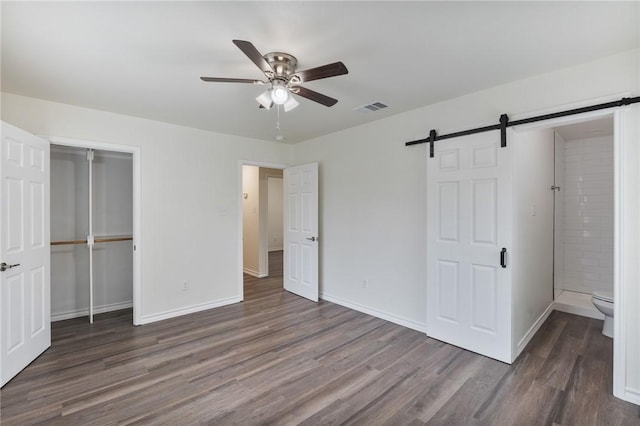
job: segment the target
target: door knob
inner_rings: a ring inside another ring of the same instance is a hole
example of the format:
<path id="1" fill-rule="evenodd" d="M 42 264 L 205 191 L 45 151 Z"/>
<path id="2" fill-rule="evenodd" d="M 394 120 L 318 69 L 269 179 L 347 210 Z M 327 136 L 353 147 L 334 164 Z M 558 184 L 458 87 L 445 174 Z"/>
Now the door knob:
<path id="1" fill-rule="evenodd" d="M 19 266 L 21 264 L 16 264 L 10 265 L 4 262 L 3 261 L 0 265 L 0 272 L 3 272 L 8 269 Z"/>
<path id="2" fill-rule="evenodd" d="M 312 241 L 317 241 L 320 239 L 314 236 L 311 237 L 307 237 L 306 239 Z"/>

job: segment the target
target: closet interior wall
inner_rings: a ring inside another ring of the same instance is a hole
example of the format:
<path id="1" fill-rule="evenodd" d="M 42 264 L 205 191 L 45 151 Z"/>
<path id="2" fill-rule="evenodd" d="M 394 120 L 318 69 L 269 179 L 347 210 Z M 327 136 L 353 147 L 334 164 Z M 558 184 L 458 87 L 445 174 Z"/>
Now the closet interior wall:
<path id="1" fill-rule="evenodd" d="M 86 241 L 89 230 L 89 163 L 87 159 L 87 149 L 51 145 L 51 317 L 53 321 L 89 315 L 90 298 L 89 249 L 86 243 L 76 243 L 54 244 L 58 242 Z M 93 233 L 95 238 L 117 236 L 131 236 L 133 227 L 132 154 L 94 150 L 92 169 L 92 205 Z M 132 307 L 133 268 L 132 239 L 122 241 L 96 242 L 93 247 L 93 314 Z"/>

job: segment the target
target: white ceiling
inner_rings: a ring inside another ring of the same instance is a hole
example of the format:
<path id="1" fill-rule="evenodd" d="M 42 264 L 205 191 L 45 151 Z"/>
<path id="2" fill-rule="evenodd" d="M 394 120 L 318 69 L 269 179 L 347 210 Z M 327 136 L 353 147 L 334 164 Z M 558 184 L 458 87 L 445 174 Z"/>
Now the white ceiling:
<path id="1" fill-rule="evenodd" d="M 201 82 L 199 76 L 262 78 L 261 71 L 232 43 L 232 39 L 250 40 L 260 52 L 283 51 L 298 57 L 300 70 L 342 60 L 350 74 L 306 83 L 307 87 L 340 100 L 331 109 L 301 98 L 299 108 L 280 115 L 285 142 L 293 143 L 522 78 L 570 66 L 638 47 L 639 6 L 637 2 L 372 2 L 357 1 L 307 2 L 14 2 L 2 1 L 2 91 L 257 139 L 275 140 L 276 111 L 258 110 L 255 97 L 265 89 L 260 85 Z M 379 100 L 390 107 L 378 112 L 362 113 L 354 109 Z"/>
<path id="2" fill-rule="evenodd" d="M 565 141 L 579 140 L 597 137 L 613 136 L 614 132 L 614 123 L 613 116 L 611 115 L 602 118 L 578 122 L 554 128 Z"/>

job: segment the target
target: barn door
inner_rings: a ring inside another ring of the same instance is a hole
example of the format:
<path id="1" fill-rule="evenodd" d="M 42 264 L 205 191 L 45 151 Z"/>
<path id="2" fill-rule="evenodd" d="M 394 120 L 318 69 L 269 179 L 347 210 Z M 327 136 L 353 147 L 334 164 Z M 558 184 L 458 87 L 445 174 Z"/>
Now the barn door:
<path id="1" fill-rule="evenodd" d="M 284 169 L 284 176 L 284 286 L 286 290 L 316 302 L 319 296 L 318 279 L 318 163 L 312 163 Z"/>
<path id="2" fill-rule="evenodd" d="M 500 148 L 500 133 L 488 132 L 435 143 L 435 157 L 427 159 L 427 213 L 428 217 L 427 260 L 427 332 L 429 336 L 501 361 L 511 363 L 511 300 L 509 254 L 511 235 L 511 196 L 509 148 Z"/>
<path id="3" fill-rule="evenodd" d="M 2 206 L 0 210 L 0 341 L 0 356 L 1 386 L 6 383 L 51 345 L 50 313 L 50 250 L 49 163 L 49 142 L 2 122 L 0 165 L 0 196 Z"/>

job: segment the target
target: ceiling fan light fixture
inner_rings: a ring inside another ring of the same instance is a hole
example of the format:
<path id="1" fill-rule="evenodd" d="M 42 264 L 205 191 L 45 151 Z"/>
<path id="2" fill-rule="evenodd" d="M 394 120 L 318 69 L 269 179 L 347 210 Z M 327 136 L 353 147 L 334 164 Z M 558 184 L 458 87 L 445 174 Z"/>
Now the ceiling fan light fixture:
<path id="1" fill-rule="evenodd" d="M 266 109 L 270 109 L 273 104 L 272 98 L 271 95 L 271 90 L 269 89 L 264 92 L 257 97 L 256 98 L 257 101 Z"/>
<path id="2" fill-rule="evenodd" d="M 292 96 L 288 96 L 288 98 L 283 105 L 285 113 L 297 107 L 299 104 L 296 99 Z"/>
<path id="3" fill-rule="evenodd" d="M 274 81 L 273 86 L 271 92 L 271 98 L 273 102 L 278 105 L 282 105 L 289 99 L 289 95 L 288 88 L 282 82 L 278 81 Z"/>

